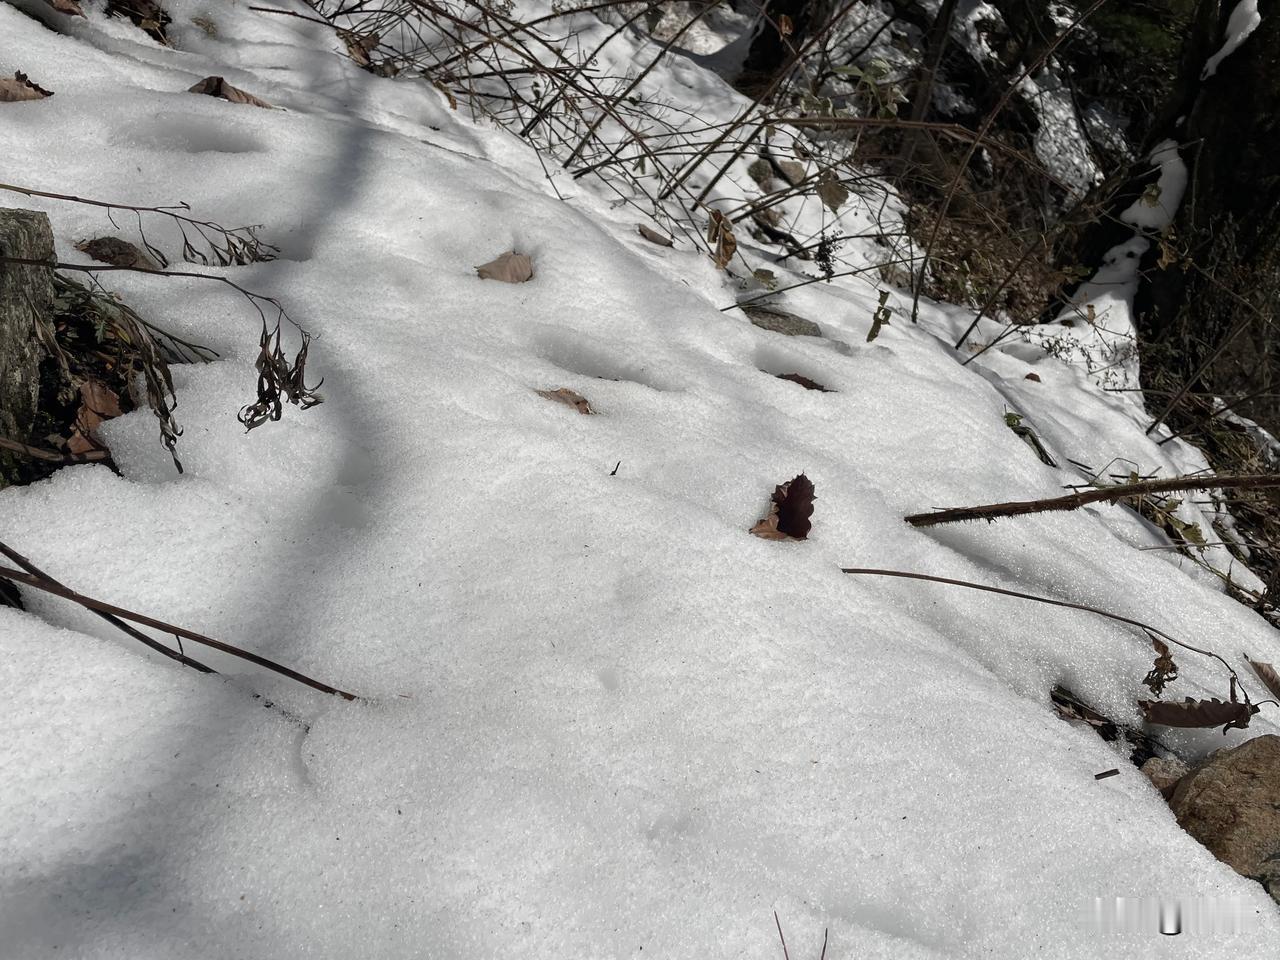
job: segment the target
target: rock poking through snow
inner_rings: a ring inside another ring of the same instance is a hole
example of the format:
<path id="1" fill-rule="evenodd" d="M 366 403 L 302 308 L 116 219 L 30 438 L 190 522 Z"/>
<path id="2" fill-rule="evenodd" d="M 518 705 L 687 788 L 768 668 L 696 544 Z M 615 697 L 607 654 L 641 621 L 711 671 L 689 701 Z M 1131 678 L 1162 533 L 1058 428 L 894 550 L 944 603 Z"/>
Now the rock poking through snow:
<path id="1" fill-rule="evenodd" d="M 1243 875 L 1260 881 L 1274 899 L 1280 902 L 1280 784 L 1280 736 L 1264 735 L 1249 740 L 1237 747 L 1217 751 L 1205 762 L 1181 779 L 1169 802 L 1180 825 L 1203 844 L 1218 858 Z"/>

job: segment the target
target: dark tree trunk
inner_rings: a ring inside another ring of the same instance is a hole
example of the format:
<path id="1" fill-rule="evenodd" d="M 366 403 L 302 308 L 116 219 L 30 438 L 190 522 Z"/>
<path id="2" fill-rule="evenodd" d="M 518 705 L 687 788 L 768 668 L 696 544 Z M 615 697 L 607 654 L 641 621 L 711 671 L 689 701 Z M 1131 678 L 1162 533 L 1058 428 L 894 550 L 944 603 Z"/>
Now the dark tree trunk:
<path id="1" fill-rule="evenodd" d="M 46 268 L 0 261 L 0 437 L 26 443 L 36 411 L 39 355 L 36 338 L 36 321 L 47 321 L 52 314 L 53 293 L 52 272 Z M 24 259 L 52 260 L 54 249 L 50 225 L 46 214 L 26 210 L 0 209 L 0 255 Z M 16 463 L 10 453 L 0 450 L 0 487 L 4 486 Z"/>
<path id="2" fill-rule="evenodd" d="M 948 45 L 951 24 L 954 18 L 958 0 L 944 0 L 927 36 L 919 78 L 913 88 L 908 119 L 913 122 L 926 121 L 930 115 L 934 90 L 944 55 Z M 929 132 L 922 130 L 907 130 L 903 139 L 903 164 L 909 168 L 912 162 L 918 159 L 931 174 L 939 179 L 950 179 L 950 172 Z"/>
<path id="3" fill-rule="evenodd" d="M 994 0 L 993 4 L 1000 13 L 1009 31 L 1009 47 L 1001 53 L 1007 70 L 1035 62 L 1053 40 L 1056 32 L 1050 15 L 1048 0 Z"/>
<path id="4" fill-rule="evenodd" d="M 1169 372 L 1178 378 L 1194 380 L 1192 388 L 1224 391 L 1243 387 L 1222 359 L 1237 360 L 1250 332 L 1261 333 L 1280 300 L 1280 0 L 1260 0 L 1261 23 L 1242 45 L 1219 64 L 1215 75 L 1200 82 L 1201 56 L 1220 47 L 1226 20 L 1235 4 L 1206 2 L 1203 20 L 1193 34 L 1178 97 L 1164 113 L 1168 137 L 1184 145 L 1180 151 L 1189 172 L 1188 187 L 1174 223 L 1171 242 L 1193 264 L 1159 266 L 1158 251 L 1150 253 L 1152 271 L 1136 303 L 1141 332 L 1151 342 L 1170 346 Z"/>
<path id="5" fill-rule="evenodd" d="M 814 32 L 823 28 L 833 12 L 833 0 L 773 0 L 764 7 L 768 19 L 761 18 L 743 64 L 737 87 L 748 93 L 765 88 L 792 59 Z M 784 37 L 778 27 L 785 22 L 790 25 L 790 33 Z"/>
<path id="6" fill-rule="evenodd" d="M 1260 26 L 1206 78 L 1200 77 L 1207 58 L 1221 47 L 1234 0 L 1201 0 L 1184 46 L 1178 80 L 1143 149 L 1148 152 L 1165 139 L 1176 142 L 1188 172 L 1187 187 L 1171 228 L 1163 237 L 1149 236 L 1152 246 L 1141 262 L 1142 274 L 1134 304 L 1146 385 L 1223 393 L 1244 392 L 1270 377 L 1256 347 L 1269 345 L 1275 337 L 1267 320 L 1280 304 L 1280 0 L 1259 0 Z M 1105 212 L 1072 244 L 1075 254 L 1062 259 L 1095 267 L 1106 251 L 1134 234 L 1118 217 L 1156 178 L 1145 163 L 1125 182 L 1110 185 L 1114 197 Z"/>

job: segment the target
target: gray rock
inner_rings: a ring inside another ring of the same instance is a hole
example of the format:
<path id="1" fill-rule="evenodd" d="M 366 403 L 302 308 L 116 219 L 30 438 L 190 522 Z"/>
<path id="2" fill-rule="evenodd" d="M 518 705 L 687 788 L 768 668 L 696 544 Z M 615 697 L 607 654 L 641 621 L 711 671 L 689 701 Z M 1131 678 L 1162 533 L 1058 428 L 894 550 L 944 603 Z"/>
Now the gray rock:
<path id="1" fill-rule="evenodd" d="M 757 158 L 747 168 L 748 173 L 756 183 L 762 184 L 772 176 L 773 172 L 772 166 L 769 161 L 763 158 Z"/>
<path id="2" fill-rule="evenodd" d="M 1160 757 L 1152 757 L 1142 765 L 1141 772 L 1148 777 L 1156 788 L 1167 798 L 1171 795 L 1179 780 L 1189 772 L 1187 765 L 1175 759 L 1168 759 Z"/>
<path id="3" fill-rule="evenodd" d="M 808 336 L 819 337 L 823 335 L 821 329 L 815 322 L 772 306 L 767 307 L 759 304 L 745 304 L 740 307 L 755 326 L 789 336 Z"/>
<path id="4" fill-rule="evenodd" d="M 1276 900 L 1280 903 L 1280 736 L 1266 735 L 1250 739 L 1237 747 L 1218 751 L 1180 780 L 1170 800 L 1170 805 L 1182 827 L 1203 844 L 1218 858 L 1243 875 L 1259 881 Z"/>

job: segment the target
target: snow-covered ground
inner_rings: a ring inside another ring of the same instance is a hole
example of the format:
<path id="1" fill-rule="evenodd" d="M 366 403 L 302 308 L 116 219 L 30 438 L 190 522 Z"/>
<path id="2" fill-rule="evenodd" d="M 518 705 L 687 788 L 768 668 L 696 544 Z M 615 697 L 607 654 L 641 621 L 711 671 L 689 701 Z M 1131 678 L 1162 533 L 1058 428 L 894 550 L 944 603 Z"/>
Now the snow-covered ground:
<path id="1" fill-rule="evenodd" d="M 1166 476 L 1204 466 L 1193 449 L 1154 443 L 1135 395 L 1104 392 L 1087 371 L 1016 340 L 968 365 L 952 346 L 972 312 L 926 303 L 917 326 L 897 314 L 873 343 L 865 342 L 878 288 L 863 280 L 808 285 L 785 294 L 786 308 L 817 321 L 825 336 L 789 338 L 757 328 L 732 309 L 738 288 L 693 246 L 655 247 L 637 234 L 638 217 L 589 180 L 548 182 L 538 157 L 510 132 L 471 120 L 426 83 L 372 77 L 341 56 L 327 27 L 212 0 L 172 0 L 174 50 L 93 6 L 61 36 L 0 4 L 0 72 L 25 71 L 54 97 L 0 106 L 0 182 L 149 206 L 181 200 L 226 226 L 260 222 L 282 259 L 224 271 L 243 287 L 274 295 L 317 336 L 310 358 L 326 402 L 245 435 L 235 414 L 252 396 L 258 320 L 234 292 L 212 283 L 112 274 L 105 281 L 151 321 L 222 352 L 219 362 L 175 368 L 184 476 L 176 475 L 145 410 L 103 427 L 122 474 L 88 464 L 0 494 L 0 538 L 74 588 L 253 649 L 364 697 L 348 704 L 201 651 L 227 678 L 201 676 L 151 655 L 80 609 L 27 592 L 29 612 L 1 609 L 0 957 L 166 958 L 780 957 L 775 910 L 794 958 L 827 958 L 1266 957 L 1280 947 L 1280 915 L 1270 899 L 1187 836 L 1144 776 L 1090 730 L 1057 718 L 1048 691 L 1061 682 L 1118 720 L 1135 723 L 1153 650 L 1145 636 L 1098 617 L 940 585 L 844 576 L 839 567 L 882 567 L 955 577 L 1087 603 L 1142 620 L 1233 659 L 1280 660 L 1275 632 L 1184 557 L 1135 514 L 1117 506 L 918 531 L 902 515 L 941 506 L 1052 496 L 1117 459 Z M 1101 933 L 1087 921 L 1097 897 L 1201 901 L 1240 915 L 1243 934 Z M 818 492 L 810 540 L 774 543 L 748 535 L 775 486 L 803 470 Z M 720 80 L 675 56 L 651 80 L 719 116 L 743 105 Z M 75 241 L 113 231 L 100 209 L 12 197 L 51 214 L 61 260 L 84 262 Z M 1280 727 L 1267 707 L 1247 731 L 1178 733 L 1167 740 L 1189 756 Z M 1183 673 L 1167 696 L 1226 696 L 1215 664 L 1174 652 Z M 479 280 L 473 268 L 512 248 L 533 257 L 535 278 L 522 286 Z M 212 73 L 284 109 L 265 110 L 184 92 Z M 1005 424 L 1018 412 L 1062 467 L 1049 468 Z M 585 417 L 534 392 L 566 386 L 586 396 L 598 414 Z M 808 391 L 782 375 L 799 372 L 834 391 Z M 656 49 L 631 36 L 618 58 Z"/>

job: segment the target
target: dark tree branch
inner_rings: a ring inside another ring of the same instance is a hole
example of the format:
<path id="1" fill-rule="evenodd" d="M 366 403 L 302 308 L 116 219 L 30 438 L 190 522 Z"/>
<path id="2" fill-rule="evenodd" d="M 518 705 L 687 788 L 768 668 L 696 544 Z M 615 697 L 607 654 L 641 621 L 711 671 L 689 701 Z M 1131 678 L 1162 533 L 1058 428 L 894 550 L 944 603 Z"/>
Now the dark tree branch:
<path id="1" fill-rule="evenodd" d="M 83 595 L 43 576 L 23 572 L 0 566 L 0 578 L 31 587 L 67 599 L 93 611 L 111 615 L 216 649 L 287 677 L 322 692 L 339 696 L 348 701 L 357 700 L 357 696 L 309 677 L 273 661 L 238 647 L 174 625 Z M 173 656 L 173 652 L 168 650 L 167 655 Z"/>
<path id="2" fill-rule="evenodd" d="M 1217 488 L 1254 489 L 1280 487 L 1280 475 L 1229 475 L 1223 476 L 1179 477 L 1119 485 L 1076 493 L 1060 497 L 1030 501 L 1017 501 L 958 508 L 949 508 L 905 517 L 906 522 L 917 527 L 982 519 L 990 522 L 1002 517 L 1057 511 L 1071 511 L 1092 503 L 1117 501 L 1154 494 Z"/>

